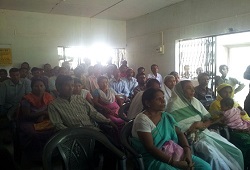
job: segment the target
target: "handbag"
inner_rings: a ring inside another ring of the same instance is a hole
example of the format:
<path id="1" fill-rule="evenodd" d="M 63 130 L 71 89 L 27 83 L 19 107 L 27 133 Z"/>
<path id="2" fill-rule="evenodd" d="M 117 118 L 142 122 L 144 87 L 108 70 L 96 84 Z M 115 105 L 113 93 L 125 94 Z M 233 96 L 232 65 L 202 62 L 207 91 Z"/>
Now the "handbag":
<path id="1" fill-rule="evenodd" d="M 173 141 L 172 140 L 168 140 L 170 141 L 165 142 L 162 147 L 161 150 L 167 155 L 171 157 L 173 157 L 171 158 L 175 161 L 179 161 L 183 158 L 184 152 L 182 147 Z"/>

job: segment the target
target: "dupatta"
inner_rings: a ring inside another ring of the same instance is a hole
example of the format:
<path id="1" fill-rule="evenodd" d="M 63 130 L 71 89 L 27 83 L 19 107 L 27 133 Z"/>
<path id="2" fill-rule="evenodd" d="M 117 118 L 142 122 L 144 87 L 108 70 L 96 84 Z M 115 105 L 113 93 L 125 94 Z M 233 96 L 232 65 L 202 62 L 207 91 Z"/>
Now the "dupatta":
<path id="1" fill-rule="evenodd" d="M 208 112 L 200 102 L 198 99 L 194 98 L 190 101 L 185 98 L 183 88 L 182 90 L 181 82 L 175 85 L 170 101 L 167 106 L 167 110 L 174 118 L 178 124 L 182 132 L 183 132 L 187 131 L 192 124 L 197 121 L 201 121 L 206 120 L 210 118 L 210 114 Z"/>
<path id="2" fill-rule="evenodd" d="M 114 102 L 115 102 L 115 98 L 116 92 L 110 88 L 107 90 L 107 93 L 104 93 L 102 90 L 98 89 L 97 90 L 99 94 L 101 101 L 105 103 L 106 104 L 110 104 Z"/>

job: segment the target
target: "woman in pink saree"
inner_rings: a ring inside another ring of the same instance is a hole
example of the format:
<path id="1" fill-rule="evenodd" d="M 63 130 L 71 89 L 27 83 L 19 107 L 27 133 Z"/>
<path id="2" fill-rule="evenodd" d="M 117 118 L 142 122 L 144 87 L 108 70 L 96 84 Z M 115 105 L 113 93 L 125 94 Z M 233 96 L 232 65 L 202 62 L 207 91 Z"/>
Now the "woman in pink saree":
<path id="1" fill-rule="evenodd" d="M 118 130 L 120 131 L 124 125 L 125 122 L 120 118 L 118 117 L 118 113 L 120 106 L 124 103 L 113 89 L 108 87 L 108 78 L 104 76 L 100 76 L 97 81 L 98 85 L 99 85 L 99 89 L 96 89 L 93 93 L 93 98 L 94 104 L 98 111 L 102 113 L 103 115 L 111 120 L 118 126 Z"/>

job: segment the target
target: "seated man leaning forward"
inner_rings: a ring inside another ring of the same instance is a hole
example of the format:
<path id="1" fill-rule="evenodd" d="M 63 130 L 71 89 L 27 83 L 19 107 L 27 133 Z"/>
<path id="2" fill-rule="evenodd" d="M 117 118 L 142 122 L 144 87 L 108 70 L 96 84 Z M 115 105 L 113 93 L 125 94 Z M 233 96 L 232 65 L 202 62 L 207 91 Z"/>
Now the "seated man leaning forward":
<path id="1" fill-rule="evenodd" d="M 95 122 L 99 123 L 108 124 L 112 126 L 116 129 L 117 129 L 116 125 L 110 120 L 106 118 L 101 114 L 94 109 L 81 95 L 72 95 L 73 93 L 74 82 L 72 78 L 69 76 L 63 75 L 59 75 L 56 80 L 55 84 L 58 92 L 59 92 L 59 97 L 54 100 L 51 104 L 49 104 L 48 110 L 50 119 L 53 124 L 57 130 L 65 129 L 66 128 L 70 127 L 83 126 L 87 126 L 98 130 L 100 129 L 96 126 Z"/>

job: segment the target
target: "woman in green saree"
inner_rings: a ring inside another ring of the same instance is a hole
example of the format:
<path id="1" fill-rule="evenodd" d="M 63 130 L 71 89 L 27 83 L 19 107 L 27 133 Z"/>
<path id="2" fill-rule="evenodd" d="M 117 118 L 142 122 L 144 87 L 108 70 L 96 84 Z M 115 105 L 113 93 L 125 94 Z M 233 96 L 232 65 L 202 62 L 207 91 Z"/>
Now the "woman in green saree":
<path id="1" fill-rule="evenodd" d="M 236 147 L 224 138 L 218 134 L 214 132 L 209 131 L 207 128 L 213 123 L 210 119 L 210 115 L 208 112 L 200 102 L 200 101 L 194 98 L 194 94 L 195 90 L 190 80 L 184 80 L 177 84 L 174 89 L 174 94 L 172 94 L 172 98 L 167 107 L 167 109 L 178 123 L 181 131 L 187 134 L 189 139 L 191 139 L 193 143 L 194 151 L 195 155 L 199 156 L 210 164 L 214 170 L 239 170 L 244 169 L 244 164 L 242 152 Z"/>
<path id="2" fill-rule="evenodd" d="M 195 156 L 191 156 L 191 151 L 188 143 L 183 133 L 179 129 L 177 124 L 171 115 L 163 111 L 165 107 L 164 93 L 159 89 L 155 89 L 151 88 L 146 90 L 143 94 L 142 98 L 142 102 L 145 109 L 144 111 L 138 114 L 134 121 L 132 132 L 132 140 L 131 138 L 132 145 L 137 151 L 143 155 L 144 165 L 146 169 L 169 170 L 183 169 L 190 170 L 194 169 L 199 170 L 210 170 L 211 168 L 209 164 L 201 159 Z M 165 142 L 169 141 L 171 140 L 179 144 L 183 149 L 184 153 L 182 158 L 178 161 L 174 159 L 174 157 L 165 154 L 161 149 Z"/>

